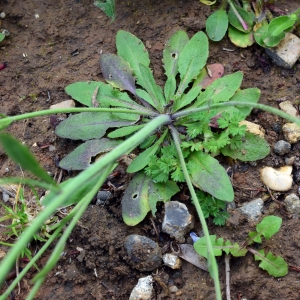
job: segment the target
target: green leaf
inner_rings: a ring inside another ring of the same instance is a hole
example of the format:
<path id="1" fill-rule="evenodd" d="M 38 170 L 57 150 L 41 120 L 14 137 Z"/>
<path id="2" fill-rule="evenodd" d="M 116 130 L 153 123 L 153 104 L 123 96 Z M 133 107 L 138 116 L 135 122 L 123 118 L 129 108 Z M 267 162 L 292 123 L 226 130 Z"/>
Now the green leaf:
<path id="1" fill-rule="evenodd" d="M 71 116 L 59 124 L 56 128 L 56 133 L 58 136 L 75 140 L 87 140 L 91 139 L 100 138 L 105 134 L 107 129 L 109 128 L 127 126 L 131 125 L 132 123 L 128 121 L 125 121 L 109 113 L 95 112 L 85 112 Z"/>
<path id="2" fill-rule="evenodd" d="M 115 11 L 115 0 L 98 0 L 94 2 L 94 5 L 98 7 L 110 18 L 111 18 L 112 23 L 114 21 L 116 16 Z"/>
<path id="3" fill-rule="evenodd" d="M 4 40 L 5 36 L 3 33 L 0 33 L 0 42 Z"/>
<path id="4" fill-rule="evenodd" d="M 145 79 L 141 74 L 140 65 L 141 64 L 148 68 L 149 68 L 150 61 L 148 53 L 142 41 L 132 34 L 126 31 L 120 30 L 116 36 L 116 44 L 118 55 L 128 62 L 131 67 L 136 78 L 138 84 L 143 87 L 147 86 L 147 83 Z"/>
<path id="5" fill-rule="evenodd" d="M 280 217 L 274 216 L 266 216 L 260 223 L 256 225 L 256 232 L 250 232 L 249 234 L 250 240 L 248 244 L 251 244 L 253 240 L 253 242 L 260 243 L 262 242 L 261 237 L 262 236 L 263 236 L 267 239 L 271 238 L 274 234 L 278 232 L 280 228 L 282 223 L 282 219 Z"/>
<path id="6" fill-rule="evenodd" d="M 235 93 L 239 88 L 242 82 L 243 76 L 242 72 L 237 72 L 232 74 L 231 74 L 215 80 L 212 84 L 207 87 L 205 91 L 200 94 L 195 103 L 192 107 L 198 107 L 208 103 L 215 104 L 222 102 L 227 102 Z"/>
<path id="7" fill-rule="evenodd" d="M 248 251 L 246 248 L 244 248 L 242 249 L 239 244 L 236 243 L 232 244 L 231 245 L 230 241 L 226 241 L 225 244 L 225 246 L 230 246 L 230 248 L 226 248 L 222 249 L 228 254 L 229 252 L 232 256 L 236 257 L 240 257 L 245 256 Z"/>
<path id="8" fill-rule="evenodd" d="M 235 14 L 231 6 L 228 12 L 228 18 L 229 22 L 233 27 L 242 32 L 244 32 L 246 33 L 251 31 L 252 30 L 254 15 L 243 9 L 241 7 L 235 6 L 236 9 L 242 18 L 248 26 L 248 28 L 249 29 L 245 30 Z"/>
<path id="9" fill-rule="evenodd" d="M 170 101 L 174 99 L 174 97 L 176 89 L 176 79 L 172 77 L 168 78 L 165 84 L 164 89 L 164 93 L 166 101 L 166 103 L 170 103 Z"/>
<path id="10" fill-rule="evenodd" d="M 114 87 L 121 90 L 125 90 L 129 91 L 133 94 L 135 94 L 135 80 L 132 74 L 132 70 L 130 68 L 129 64 L 123 58 L 113 54 L 109 53 L 105 53 L 100 56 L 100 66 L 104 77 L 106 81 Z"/>
<path id="11" fill-rule="evenodd" d="M 162 91 L 161 87 L 158 86 L 155 82 L 153 75 L 148 67 L 145 66 L 141 64 L 139 65 L 140 69 L 140 73 L 144 81 L 145 81 L 143 86 L 145 89 L 149 94 L 157 110 L 162 111 L 163 105 L 165 104 L 165 100 Z"/>
<path id="12" fill-rule="evenodd" d="M 176 99 L 176 101 L 173 107 L 172 111 L 174 112 L 180 109 L 185 106 L 189 105 L 190 103 L 196 99 L 199 94 L 201 90 L 201 86 L 196 86 L 189 90 L 190 91 L 186 94 L 184 94 L 178 99 Z"/>
<path id="13" fill-rule="evenodd" d="M 220 150 L 223 155 L 226 156 L 243 161 L 255 161 L 263 158 L 267 156 L 270 152 L 270 147 L 266 140 L 256 135 L 249 132 L 246 132 L 241 147 L 237 149 L 231 149 L 230 145 L 226 146 Z"/>
<path id="14" fill-rule="evenodd" d="M 239 30 L 232 26 L 229 26 L 228 31 L 228 36 L 233 44 L 239 47 L 244 48 L 251 46 L 254 42 L 254 38 L 253 33 L 252 31 L 246 33 Z"/>
<path id="15" fill-rule="evenodd" d="M 110 151 L 122 142 L 122 141 L 111 140 L 106 138 L 100 139 L 95 139 L 88 141 L 84 143 L 79 146 L 60 161 L 59 165 L 62 169 L 71 170 L 83 170 L 89 167 L 91 163 L 92 158 L 101 153 L 105 153 Z"/>
<path id="16" fill-rule="evenodd" d="M 296 20 L 292 18 L 289 16 L 279 16 L 279 17 L 272 19 L 268 27 L 268 35 L 270 35 L 274 37 L 281 35 L 284 31 L 294 25 L 294 24 Z"/>
<path id="17" fill-rule="evenodd" d="M 131 134 L 137 131 L 145 126 L 146 125 L 133 125 L 135 126 L 124 127 L 115 130 L 111 132 L 107 135 L 110 138 L 117 138 L 126 136 Z"/>
<path id="18" fill-rule="evenodd" d="M 135 158 L 127 169 L 127 172 L 130 173 L 134 173 L 139 171 L 149 164 L 151 157 L 157 152 L 167 133 L 167 131 L 165 131 L 163 135 L 159 138 L 159 140 L 155 142 L 155 144 L 150 147 L 143 152 L 141 153 Z"/>
<path id="19" fill-rule="evenodd" d="M 203 32 L 197 32 L 188 42 L 183 49 L 179 56 L 178 65 L 180 76 L 181 80 L 176 94 L 177 97 L 180 97 L 189 84 L 200 72 L 205 65 L 208 57 L 208 40 L 206 36 Z"/>
<path id="20" fill-rule="evenodd" d="M 201 152 L 194 152 L 189 155 L 188 160 L 188 167 L 191 177 L 193 185 L 208 193 L 217 198 L 224 201 L 232 201 L 234 198 L 234 194 L 232 186 L 229 178 L 224 168 L 220 165 L 218 161 L 209 155 Z"/>
<path id="21" fill-rule="evenodd" d="M 216 256 L 221 256 L 222 254 L 222 249 L 224 245 L 224 241 L 223 238 L 219 238 L 217 239 L 216 235 L 210 235 L 209 237 L 212 245 L 213 251 L 213 255 Z M 203 237 L 199 239 L 194 243 L 194 248 L 197 253 L 201 256 L 205 257 L 206 258 L 208 257 L 207 246 L 205 237 Z"/>
<path id="22" fill-rule="evenodd" d="M 11 125 L 12 121 L 9 117 L 4 117 L 6 118 L 0 118 L 0 130 L 2 130 L 6 128 Z"/>
<path id="23" fill-rule="evenodd" d="M 266 43 L 265 45 L 264 40 L 265 39 L 268 31 L 268 25 L 267 21 L 265 21 L 260 24 L 261 26 L 257 29 L 254 32 L 254 37 L 256 42 L 262 47 L 266 47 Z"/>
<path id="24" fill-rule="evenodd" d="M 141 222 L 145 217 L 150 210 L 149 199 L 149 183 L 151 179 L 142 173 L 137 173 L 134 177 L 130 182 L 123 196 L 122 201 L 122 213 L 123 219 L 126 224 L 130 226 L 134 226 Z"/>
<path id="25" fill-rule="evenodd" d="M 285 33 L 283 32 L 278 35 L 276 36 L 267 35 L 264 39 L 263 41 L 266 45 L 266 46 L 271 48 L 277 46 L 285 36 Z"/>
<path id="26" fill-rule="evenodd" d="M 146 149 L 151 146 L 156 139 L 157 139 L 157 136 L 156 135 L 153 135 L 146 137 L 146 139 L 141 143 L 139 147 L 142 149 Z"/>
<path id="27" fill-rule="evenodd" d="M 156 183 L 150 180 L 149 185 L 149 203 L 152 213 L 154 217 L 156 213 L 156 208 L 157 202 L 165 202 L 170 201 L 171 197 L 180 191 L 180 190 L 177 185 L 174 181 L 168 181 L 164 183 Z"/>
<path id="28" fill-rule="evenodd" d="M 43 169 L 27 147 L 23 145 L 17 140 L 11 136 L 7 134 L 0 134 L 0 142 L 4 150 L 8 156 L 21 166 L 23 170 L 27 170 L 29 171 L 42 180 L 52 185 L 56 185 L 55 181 L 49 176 L 47 172 Z"/>
<path id="29" fill-rule="evenodd" d="M 179 56 L 182 51 L 184 47 L 188 42 L 189 38 L 186 32 L 181 30 L 179 30 L 172 35 L 166 44 L 166 46 L 163 52 L 163 61 L 164 65 L 165 73 L 169 80 L 170 77 L 175 79 L 176 74 L 177 76 L 178 70 L 178 62 Z"/>
<path id="30" fill-rule="evenodd" d="M 225 36 L 228 26 L 228 17 L 226 11 L 222 9 L 219 9 L 209 16 L 207 20 L 206 21 L 206 28 L 207 34 L 211 40 L 215 41 L 219 41 Z"/>
<path id="31" fill-rule="evenodd" d="M 255 260 L 261 260 L 261 262 L 259 265 L 259 267 L 267 271 L 269 275 L 276 277 L 282 277 L 288 274 L 288 265 L 283 258 L 279 256 L 274 256 L 270 251 L 265 257 L 264 250 L 260 250 L 259 252 L 258 250 L 259 255 L 255 255 Z"/>

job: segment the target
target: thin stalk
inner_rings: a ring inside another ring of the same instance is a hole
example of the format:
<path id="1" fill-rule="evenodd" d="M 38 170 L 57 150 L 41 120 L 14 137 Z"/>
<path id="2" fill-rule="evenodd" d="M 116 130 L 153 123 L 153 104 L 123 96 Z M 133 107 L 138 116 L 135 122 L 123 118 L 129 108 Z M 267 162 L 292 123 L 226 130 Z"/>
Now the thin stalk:
<path id="1" fill-rule="evenodd" d="M 92 189 L 84 198 L 81 202 L 81 206 L 66 229 L 56 245 L 54 250 L 53 250 L 51 255 L 47 262 L 42 271 L 41 271 L 34 277 L 33 282 L 36 282 L 32 288 L 30 293 L 27 297 L 28 300 L 33 299 L 35 295 L 39 289 L 48 273 L 50 272 L 57 263 L 60 257 L 60 256 L 64 249 L 68 238 L 82 215 L 85 211 L 90 202 L 100 187 L 104 182 L 109 174 L 111 173 L 114 168 L 114 163 L 110 163 L 105 169 L 101 175 L 98 181 Z"/>
<path id="2" fill-rule="evenodd" d="M 239 13 L 235 7 L 231 0 L 228 0 L 228 2 L 234 13 L 243 27 L 245 29 L 243 30 L 248 30 L 248 26 Z"/>
<path id="3" fill-rule="evenodd" d="M 174 119 L 175 119 L 195 114 L 196 113 L 203 111 L 207 111 L 211 109 L 228 106 L 240 106 L 256 108 L 275 114 L 279 116 L 297 124 L 298 125 L 300 125 L 300 119 L 296 117 L 294 117 L 278 109 L 265 105 L 256 103 L 248 102 L 243 102 L 233 101 L 231 102 L 221 103 L 205 106 L 198 108 L 188 109 L 175 113 L 171 116 L 173 120 Z"/>
<path id="4" fill-rule="evenodd" d="M 207 247 L 208 267 L 210 274 L 214 281 L 216 296 L 216 300 L 222 300 L 220 285 L 218 270 L 218 268 L 215 257 L 213 254 L 213 250 L 208 229 L 205 218 L 202 211 L 200 204 L 198 200 L 193 186 L 188 172 L 182 151 L 180 146 L 181 142 L 178 131 L 176 130 L 174 126 L 169 126 L 177 151 L 186 182 L 188 186 L 190 192 L 200 220 L 205 238 Z"/>
<path id="5" fill-rule="evenodd" d="M 53 201 L 41 212 L 37 216 L 32 222 L 30 227 L 26 228 L 23 233 L 19 238 L 17 242 L 7 254 L 0 264 L 1 273 L 0 282 L 0 286 L 4 281 L 5 277 L 9 272 L 14 263 L 17 256 L 32 238 L 35 233 L 49 217 L 73 195 L 75 189 L 79 186 L 81 186 L 88 182 L 95 176 L 101 172 L 107 165 L 115 161 L 124 154 L 139 144 L 154 131 L 161 126 L 169 122 L 170 122 L 170 116 L 166 115 L 160 115 L 148 123 L 139 131 L 108 153 L 101 159 L 97 161 L 91 166 L 75 177 L 68 183 L 63 188 L 61 192 L 57 194 L 55 201 Z"/>

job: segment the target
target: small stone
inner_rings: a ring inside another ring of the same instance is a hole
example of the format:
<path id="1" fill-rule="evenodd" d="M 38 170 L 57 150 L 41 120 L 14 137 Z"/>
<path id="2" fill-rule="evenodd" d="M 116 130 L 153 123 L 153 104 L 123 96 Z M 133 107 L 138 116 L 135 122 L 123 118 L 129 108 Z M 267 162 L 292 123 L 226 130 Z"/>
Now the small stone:
<path id="1" fill-rule="evenodd" d="M 50 145 L 49 147 L 49 151 L 52 152 L 56 150 L 56 147 L 54 145 Z"/>
<path id="2" fill-rule="evenodd" d="M 294 180 L 298 183 L 300 183 L 300 169 L 298 169 L 294 174 Z"/>
<path id="3" fill-rule="evenodd" d="M 299 197 L 295 194 L 290 194 L 285 198 L 284 203 L 289 214 L 291 214 L 294 218 L 298 218 L 300 215 L 300 201 Z"/>
<path id="4" fill-rule="evenodd" d="M 181 260 L 180 259 L 177 255 L 169 253 L 163 255 L 163 261 L 165 265 L 173 269 L 180 269 L 182 264 Z"/>
<path id="5" fill-rule="evenodd" d="M 291 175 L 292 171 L 292 166 L 284 166 L 278 169 L 275 169 L 271 167 L 266 167 L 264 168 L 260 171 L 261 177 L 262 182 L 267 186 L 274 191 L 286 191 L 290 189 L 292 185 L 293 180 Z"/>
<path id="6" fill-rule="evenodd" d="M 262 199 L 261 198 L 257 198 L 259 199 L 256 199 L 244 204 L 242 207 L 238 208 L 238 209 L 241 213 L 247 217 L 248 221 L 257 221 L 261 215 L 262 214 L 263 204 L 264 203 Z"/>
<path id="7" fill-rule="evenodd" d="M 67 101 L 63 101 L 61 102 L 50 106 L 50 109 L 68 108 L 76 107 L 75 106 L 75 102 L 72 100 L 65 100 Z"/>
<path id="8" fill-rule="evenodd" d="M 130 258 L 132 262 L 132 266 L 140 271 L 151 271 L 155 269 L 161 265 L 162 261 L 162 255 L 161 250 L 157 243 L 148 238 L 144 236 L 134 234 L 126 237 L 124 245 Z"/>
<path id="9" fill-rule="evenodd" d="M 169 287 L 169 292 L 172 293 L 177 293 L 178 292 L 178 288 L 174 285 L 173 285 Z"/>
<path id="10" fill-rule="evenodd" d="M 97 197 L 96 204 L 99 205 L 103 205 L 109 200 L 112 198 L 112 193 L 109 191 L 100 191 L 97 193 Z"/>
<path id="11" fill-rule="evenodd" d="M 7 193 L 3 192 L 2 193 L 2 198 L 4 202 L 7 202 L 8 201 L 10 197 Z"/>
<path id="12" fill-rule="evenodd" d="M 295 35 L 291 33 L 286 33 L 285 37 L 276 47 L 272 48 L 266 48 L 265 50 L 266 52 L 272 59 L 277 65 L 288 69 L 292 68 L 296 61 L 299 59 L 300 55 L 300 38 Z"/>
<path id="13" fill-rule="evenodd" d="M 287 153 L 291 150 L 291 144 L 283 140 L 281 140 L 277 142 L 274 146 L 274 152 L 279 155 L 283 155 Z"/>
<path id="14" fill-rule="evenodd" d="M 227 212 L 230 212 L 236 209 L 236 205 L 234 201 L 226 203 L 226 208 Z"/>
<path id="15" fill-rule="evenodd" d="M 180 243 L 184 243 L 185 240 L 184 235 L 191 230 L 194 226 L 194 221 L 193 217 L 189 212 L 185 204 L 177 201 L 171 201 L 165 203 L 165 214 L 162 226 L 162 231 L 168 233 L 172 237 L 173 237 Z"/>
<path id="16" fill-rule="evenodd" d="M 296 117 L 297 115 L 297 111 L 295 107 L 294 107 L 290 101 L 284 101 L 280 103 L 279 106 L 283 111 L 292 116 Z"/>
<path id="17" fill-rule="evenodd" d="M 296 143 L 300 140 L 300 128 L 297 124 L 293 123 L 286 123 L 282 128 L 285 139 L 291 144 Z"/>
<path id="18" fill-rule="evenodd" d="M 248 133 L 249 132 L 255 134 L 263 138 L 264 138 L 265 132 L 265 130 L 259 125 L 245 120 L 238 123 L 241 125 L 246 125 Z"/>
<path id="19" fill-rule="evenodd" d="M 139 279 L 137 284 L 132 291 L 130 296 L 129 300 L 150 300 L 152 296 L 153 288 L 153 278 L 150 274 L 149 276 L 145 277 Z"/>
<path id="20" fill-rule="evenodd" d="M 294 163 L 296 158 L 297 157 L 293 156 L 289 158 L 285 158 L 285 161 L 286 165 L 292 166 Z"/>
<path id="21" fill-rule="evenodd" d="M 5 12 L 1 12 L 0 14 L 0 18 L 3 19 L 7 16 L 6 15 Z"/>
<path id="22" fill-rule="evenodd" d="M 280 124 L 278 123 L 274 123 L 273 125 L 273 129 L 278 135 L 281 131 L 281 129 L 282 129 Z"/>
<path id="23" fill-rule="evenodd" d="M 10 31 L 6 29 L 1 29 L 1 33 L 5 35 L 6 37 L 10 36 Z"/>

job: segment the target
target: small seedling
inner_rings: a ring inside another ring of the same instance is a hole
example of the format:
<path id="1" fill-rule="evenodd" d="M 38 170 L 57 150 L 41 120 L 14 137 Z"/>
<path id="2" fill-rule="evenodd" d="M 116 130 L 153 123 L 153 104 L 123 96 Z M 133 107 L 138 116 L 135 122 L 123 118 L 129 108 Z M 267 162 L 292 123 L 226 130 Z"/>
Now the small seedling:
<path id="1" fill-rule="evenodd" d="M 206 30 L 210 39 L 214 41 L 221 41 L 228 30 L 228 35 L 233 44 L 244 48 L 250 46 L 255 42 L 261 46 L 267 48 L 276 47 L 285 36 L 285 33 L 293 30 L 295 25 L 299 22 L 299 18 L 300 8 L 291 14 L 273 18 L 271 11 L 273 1 L 257 0 L 259 1 L 247 0 L 241 0 L 237 1 L 227 0 L 223 0 L 219 8 L 209 16 L 206 22 Z M 199 0 L 206 5 L 211 5 L 216 3 L 205 0 Z M 228 5 L 229 3 L 229 11 L 226 10 Z"/>
<path id="2" fill-rule="evenodd" d="M 114 21 L 116 16 L 115 11 L 115 0 L 98 0 L 94 2 L 94 5 L 98 7 L 110 18 L 112 23 Z"/>
<path id="3" fill-rule="evenodd" d="M 237 257 L 245 256 L 248 251 L 252 253 L 256 261 L 261 261 L 259 267 L 267 271 L 269 275 L 276 277 L 280 277 L 285 276 L 288 272 L 288 265 L 283 258 L 279 256 L 275 256 L 271 251 L 266 254 L 264 249 L 256 250 L 248 246 L 255 243 L 261 244 L 263 236 L 267 240 L 271 238 L 274 234 L 278 232 L 281 226 L 282 219 L 276 216 L 266 216 L 260 223 L 256 225 L 256 231 L 249 232 L 248 236 L 249 236 L 245 243 L 242 245 L 235 243 L 232 244 L 229 240 L 226 241 L 222 238 L 218 238 L 214 235 L 210 235 L 210 239 L 213 246 L 213 254 L 216 256 L 221 256 L 223 251 L 227 254 L 231 254 L 232 256 Z M 206 242 L 204 238 L 200 238 L 194 243 L 194 247 L 197 253 L 202 256 L 207 257 L 207 249 Z"/>

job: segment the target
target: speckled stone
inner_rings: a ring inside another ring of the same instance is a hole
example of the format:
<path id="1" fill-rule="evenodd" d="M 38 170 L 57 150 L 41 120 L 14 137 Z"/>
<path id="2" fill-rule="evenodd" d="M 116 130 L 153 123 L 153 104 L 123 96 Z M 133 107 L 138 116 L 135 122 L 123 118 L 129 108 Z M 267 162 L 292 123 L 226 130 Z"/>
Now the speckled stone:
<path id="1" fill-rule="evenodd" d="M 290 153 L 291 148 L 291 144 L 283 140 L 281 140 L 277 142 L 274 146 L 274 152 L 279 155 L 283 155 L 288 153 L 289 151 Z"/>
<path id="2" fill-rule="evenodd" d="M 288 142 L 292 144 L 297 143 L 300 139 L 300 127 L 294 123 L 286 123 L 282 128 L 283 133 L 285 138 Z"/>
<path id="3" fill-rule="evenodd" d="M 141 278 L 139 280 L 137 284 L 132 291 L 130 296 L 129 300 L 150 300 L 152 296 L 153 288 L 153 278 L 150 274 L 149 276 Z"/>
<path id="4" fill-rule="evenodd" d="M 285 197 L 284 203 L 289 214 L 293 216 L 295 218 L 299 218 L 300 214 L 300 201 L 299 197 L 295 194 L 291 194 Z"/>
<path id="5" fill-rule="evenodd" d="M 247 217 L 248 221 L 257 221 L 259 218 L 261 216 L 264 202 L 262 202 L 264 201 L 260 198 L 253 200 L 243 205 L 242 207 L 238 208 L 238 209 L 241 213 Z"/>

